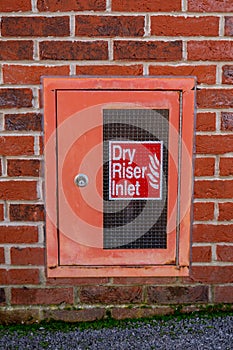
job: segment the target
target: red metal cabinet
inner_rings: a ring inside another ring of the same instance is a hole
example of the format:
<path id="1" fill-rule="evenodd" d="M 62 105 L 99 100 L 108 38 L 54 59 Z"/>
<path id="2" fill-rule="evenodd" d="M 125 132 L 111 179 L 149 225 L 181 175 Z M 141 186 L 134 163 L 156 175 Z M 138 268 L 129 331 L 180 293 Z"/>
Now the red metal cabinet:
<path id="1" fill-rule="evenodd" d="M 194 92 L 195 82 L 193 78 L 78 78 L 49 78 L 43 78 L 43 84 L 45 135 L 45 172 L 47 258 L 48 276 L 54 277 L 101 276 L 178 276 L 188 275 L 190 262 L 189 252 L 190 242 L 190 213 L 192 190 L 192 161 L 194 118 Z"/>

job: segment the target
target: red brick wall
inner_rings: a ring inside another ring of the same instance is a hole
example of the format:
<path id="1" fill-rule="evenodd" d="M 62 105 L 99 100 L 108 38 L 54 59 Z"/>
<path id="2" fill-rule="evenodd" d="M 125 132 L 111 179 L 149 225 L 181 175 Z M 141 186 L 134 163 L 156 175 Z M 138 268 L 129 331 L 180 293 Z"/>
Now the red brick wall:
<path id="1" fill-rule="evenodd" d="M 21 320 L 51 318 L 70 320 L 89 320 L 103 318 L 106 312 L 104 305 L 111 305 L 111 315 L 116 318 L 143 316 L 172 312 L 171 304 L 191 304 L 183 310 L 191 310 L 200 304 L 233 302 L 233 84 L 233 0 L 89 0 L 0 0 L 1 29 L 0 54 L 1 79 L 0 98 L 0 221 L 0 321 L 7 322 Z M 197 103 L 196 148 L 193 238 L 192 250 L 193 262 L 190 278 L 144 278 L 46 279 L 45 262 L 43 175 L 40 168 L 43 158 L 42 135 L 42 106 L 40 100 L 40 76 L 45 75 L 77 75 L 196 75 L 198 80 Z M 58 305 L 56 310 L 42 308 L 49 305 Z M 149 308 L 140 308 L 140 304 L 146 304 Z M 12 313 L 10 306 L 16 307 Z"/>

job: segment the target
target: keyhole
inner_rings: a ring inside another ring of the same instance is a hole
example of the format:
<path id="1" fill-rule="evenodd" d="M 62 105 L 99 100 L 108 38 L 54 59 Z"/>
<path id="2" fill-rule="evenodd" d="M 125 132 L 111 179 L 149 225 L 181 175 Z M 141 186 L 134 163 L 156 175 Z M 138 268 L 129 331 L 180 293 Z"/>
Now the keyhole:
<path id="1" fill-rule="evenodd" d="M 83 187 L 87 186 L 88 182 L 88 178 L 87 175 L 83 174 L 79 174 L 77 175 L 76 175 L 74 179 L 74 183 L 79 187 Z"/>

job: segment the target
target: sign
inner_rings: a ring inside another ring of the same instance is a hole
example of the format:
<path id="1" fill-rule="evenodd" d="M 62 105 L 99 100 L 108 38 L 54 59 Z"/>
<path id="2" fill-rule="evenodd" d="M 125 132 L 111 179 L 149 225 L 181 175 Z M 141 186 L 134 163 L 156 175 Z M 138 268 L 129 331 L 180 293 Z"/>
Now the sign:
<path id="1" fill-rule="evenodd" d="M 162 187 L 163 145 L 163 141 L 147 141 L 143 142 L 131 141 L 109 141 L 109 199 L 112 200 L 123 199 L 140 200 L 145 199 L 158 200 L 162 200 Z"/>

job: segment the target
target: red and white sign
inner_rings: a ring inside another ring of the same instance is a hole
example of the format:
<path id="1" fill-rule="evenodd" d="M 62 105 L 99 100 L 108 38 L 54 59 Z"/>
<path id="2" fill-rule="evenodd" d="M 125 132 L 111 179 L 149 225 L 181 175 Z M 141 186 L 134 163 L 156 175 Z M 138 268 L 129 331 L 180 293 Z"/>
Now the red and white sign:
<path id="1" fill-rule="evenodd" d="M 131 199 L 135 200 L 140 199 L 149 199 L 158 200 L 162 199 L 162 169 L 163 161 L 162 157 L 163 151 L 163 145 L 162 141 L 109 141 L 109 199 L 113 200 L 122 199 Z"/>

